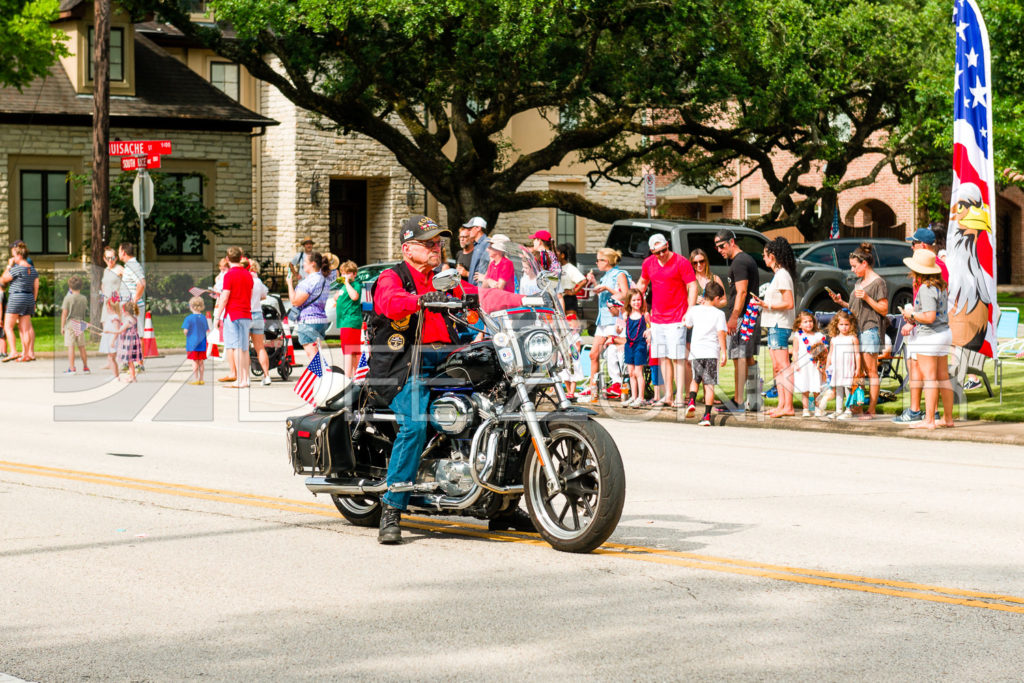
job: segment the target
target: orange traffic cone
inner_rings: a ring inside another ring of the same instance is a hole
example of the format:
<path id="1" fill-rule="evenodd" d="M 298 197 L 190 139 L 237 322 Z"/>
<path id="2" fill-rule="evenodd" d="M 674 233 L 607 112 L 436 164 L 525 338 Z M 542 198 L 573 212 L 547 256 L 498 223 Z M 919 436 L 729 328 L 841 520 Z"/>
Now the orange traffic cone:
<path id="1" fill-rule="evenodd" d="M 160 355 L 158 351 L 156 339 L 152 321 L 151 312 L 147 311 L 145 315 L 145 320 L 142 338 L 142 342 L 143 358 L 157 357 Z"/>
<path id="2" fill-rule="evenodd" d="M 208 343 L 209 351 L 208 356 L 211 358 L 220 358 L 219 345 L 221 342 L 221 336 L 220 327 L 213 322 L 210 313 L 207 312 L 208 325 L 209 329 L 208 338 Z"/>

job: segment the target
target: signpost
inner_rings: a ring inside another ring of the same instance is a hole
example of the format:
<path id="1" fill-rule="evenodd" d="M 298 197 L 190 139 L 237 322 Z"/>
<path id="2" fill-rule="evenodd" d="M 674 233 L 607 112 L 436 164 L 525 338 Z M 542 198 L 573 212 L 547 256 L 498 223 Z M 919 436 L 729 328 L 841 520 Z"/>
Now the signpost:
<path id="1" fill-rule="evenodd" d="M 644 203 L 647 210 L 647 216 L 651 218 L 652 210 L 656 205 L 656 176 L 652 173 L 648 173 L 643 176 Z"/>
<path id="2" fill-rule="evenodd" d="M 133 204 L 140 220 L 139 259 L 144 272 L 145 266 L 144 220 L 150 215 L 154 205 L 154 185 L 146 170 L 161 168 L 161 155 L 172 153 L 172 145 L 170 140 L 159 140 L 155 141 L 109 141 L 109 156 L 121 156 L 121 167 L 123 171 L 139 171 L 133 185 Z"/>

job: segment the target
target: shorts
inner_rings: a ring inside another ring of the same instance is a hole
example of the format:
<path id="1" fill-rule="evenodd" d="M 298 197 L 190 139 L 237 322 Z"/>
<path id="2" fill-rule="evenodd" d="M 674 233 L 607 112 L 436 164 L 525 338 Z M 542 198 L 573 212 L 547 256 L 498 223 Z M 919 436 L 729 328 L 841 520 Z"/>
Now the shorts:
<path id="1" fill-rule="evenodd" d="M 252 322 L 250 318 L 241 318 L 236 320 L 225 319 L 223 325 L 223 335 L 224 345 L 226 349 L 246 349 L 250 346 L 248 338 Z"/>
<path id="2" fill-rule="evenodd" d="M 254 335 L 265 335 L 265 322 L 263 316 L 262 311 L 254 311 L 251 313 L 252 317 L 252 324 L 249 331 L 249 334 Z"/>
<path id="3" fill-rule="evenodd" d="M 617 337 L 626 335 L 624 331 L 617 331 L 615 323 L 610 325 L 605 325 L 597 326 L 594 335 L 595 337 Z"/>
<path id="4" fill-rule="evenodd" d="M 661 379 L 661 375 L 659 361 L 658 359 L 650 360 L 651 382 L 652 385 L 659 385 L 662 383 Z"/>
<path id="5" fill-rule="evenodd" d="M 187 351 L 187 360 L 204 360 L 207 358 L 207 354 L 205 350 L 201 351 Z"/>
<path id="6" fill-rule="evenodd" d="M 627 341 L 624 352 L 624 365 L 643 366 L 647 365 L 649 356 L 649 350 L 646 342 L 642 341 L 634 345 L 630 345 Z"/>
<path id="7" fill-rule="evenodd" d="M 942 333 L 918 336 L 908 341 L 908 351 L 912 357 L 919 356 L 940 357 L 949 355 L 952 342 L 952 334 L 949 328 Z"/>
<path id="8" fill-rule="evenodd" d="M 768 349 L 775 350 L 787 349 L 792 331 L 790 328 L 775 326 L 768 329 L 767 340 L 768 338 Z"/>
<path id="9" fill-rule="evenodd" d="M 682 323 L 651 323 L 651 344 L 652 352 L 659 358 L 678 360 L 686 358 L 686 328 Z"/>
<path id="10" fill-rule="evenodd" d="M 325 333 L 329 327 L 329 323 L 325 322 L 321 323 L 310 323 L 301 322 L 297 325 L 296 334 L 300 346 L 304 346 L 324 340 Z"/>
<path id="11" fill-rule="evenodd" d="M 861 331 L 859 336 L 860 352 L 863 353 L 877 354 L 881 352 L 881 335 L 880 331 L 877 327 Z"/>
<path id="12" fill-rule="evenodd" d="M 343 354 L 354 354 L 361 352 L 361 329 L 357 328 L 339 328 L 339 339 Z"/>
<path id="13" fill-rule="evenodd" d="M 86 345 L 85 334 L 77 334 L 73 331 L 67 328 L 64 333 L 64 343 L 66 348 L 72 348 L 76 346 L 84 349 Z"/>
<path id="14" fill-rule="evenodd" d="M 727 336 L 727 342 L 728 358 L 734 360 L 742 358 L 750 359 L 756 357 L 761 333 L 760 326 L 756 325 L 750 337 L 745 341 L 741 339 L 741 334 L 739 329 L 733 334 Z"/>
<path id="15" fill-rule="evenodd" d="M 693 381 L 698 384 L 713 386 L 718 385 L 718 373 L 719 359 L 715 358 L 700 358 L 691 360 L 693 375 Z"/>

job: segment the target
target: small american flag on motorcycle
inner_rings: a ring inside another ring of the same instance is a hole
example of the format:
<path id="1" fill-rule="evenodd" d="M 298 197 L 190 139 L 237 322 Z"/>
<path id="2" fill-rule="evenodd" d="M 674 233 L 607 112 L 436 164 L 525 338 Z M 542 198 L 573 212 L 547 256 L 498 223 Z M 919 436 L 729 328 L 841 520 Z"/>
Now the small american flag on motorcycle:
<path id="1" fill-rule="evenodd" d="M 313 358 L 300 377 L 293 390 L 301 398 L 306 402 L 315 405 L 314 395 L 324 371 L 323 364 L 319 351 Z"/>
<path id="2" fill-rule="evenodd" d="M 368 363 L 369 349 L 369 344 L 367 326 L 364 322 L 361 332 L 361 353 L 352 381 L 357 382 L 365 380 L 369 369 Z"/>

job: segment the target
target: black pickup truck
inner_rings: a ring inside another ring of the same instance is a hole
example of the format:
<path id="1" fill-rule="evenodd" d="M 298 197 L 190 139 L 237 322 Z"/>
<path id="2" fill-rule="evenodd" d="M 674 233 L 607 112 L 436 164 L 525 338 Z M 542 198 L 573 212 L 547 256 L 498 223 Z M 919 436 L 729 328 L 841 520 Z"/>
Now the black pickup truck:
<path id="1" fill-rule="evenodd" d="M 714 236 L 719 229 L 727 228 L 735 232 L 737 245 L 756 260 L 760 271 L 760 294 L 763 295 L 773 275 L 763 261 L 763 247 L 769 240 L 765 235 L 749 228 L 718 223 L 707 223 L 658 219 L 628 219 L 615 222 L 610 229 L 605 246 L 619 251 L 623 254 L 618 267 L 628 272 L 635 282 L 639 280 L 642 263 L 650 254 L 648 239 L 657 232 L 665 236 L 674 252 L 688 257 L 693 249 L 700 248 L 707 253 L 712 270 L 726 283 L 729 265 L 714 247 Z M 833 311 L 837 309 L 827 294 L 826 287 L 847 297 L 849 292 L 846 274 L 838 268 L 797 259 L 796 310 Z M 580 297 L 581 314 L 588 329 L 592 330 L 596 316 L 597 296 Z M 596 268 L 596 255 L 591 253 L 577 254 L 577 265 L 584 274 L 592 270 L 599 279 L 601 274 Z"/>

